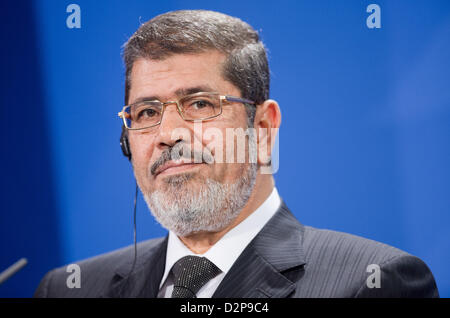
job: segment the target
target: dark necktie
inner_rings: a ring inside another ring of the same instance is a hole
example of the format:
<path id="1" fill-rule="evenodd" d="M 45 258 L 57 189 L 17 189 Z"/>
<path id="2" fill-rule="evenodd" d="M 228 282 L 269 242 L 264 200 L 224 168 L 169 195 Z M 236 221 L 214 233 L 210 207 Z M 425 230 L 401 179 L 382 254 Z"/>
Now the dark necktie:
<path id="1" fill-rule="evenodd" d="M 173 267 L 172 270 L 174 277 L 174 288 L 172 294 L 172 298 L 196 298 L 196 294 L 200 289 L 203 286 L 210 280 L 219 274 L 221 270 L 205 257 L 193 256 L 185 256 L 176 262 Z"/>

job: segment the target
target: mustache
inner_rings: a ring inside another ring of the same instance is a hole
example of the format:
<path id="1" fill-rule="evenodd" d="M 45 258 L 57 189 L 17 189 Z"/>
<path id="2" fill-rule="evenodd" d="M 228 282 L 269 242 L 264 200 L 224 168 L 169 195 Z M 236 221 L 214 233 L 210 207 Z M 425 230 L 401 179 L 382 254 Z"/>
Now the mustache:
<path id="1" fill-rule="evenodd" d="M 203 151 L 193 150 L 190 145 L 180 142 L 164 150 L 159 158 L 151 165 L 150 170 L 151 174 L 155 175 L 157 169 L 161 166 L 170 161 L 176 161 L 182 159 L 186 162 L 201 163 L 205 163 L 212 164 L 214 161 L 214 157 L 211 153 L 208 148 L 203 148 Z M 188 161 L 184 160 L 188 158 Z"/>

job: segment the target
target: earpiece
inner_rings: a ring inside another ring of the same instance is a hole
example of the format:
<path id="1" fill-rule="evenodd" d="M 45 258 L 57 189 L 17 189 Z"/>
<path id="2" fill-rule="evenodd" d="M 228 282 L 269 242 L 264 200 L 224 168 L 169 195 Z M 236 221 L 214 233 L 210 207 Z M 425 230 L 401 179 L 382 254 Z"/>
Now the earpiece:
<path id="1" fill-rule="evenodd" d="M 128 131 L 127 129 L 123 124 L 122 128 L 122 132 L 120 138 L 120 145 L 124 156 L 127 157 L 131 162 L 131 152 L 128 139 Z"/>

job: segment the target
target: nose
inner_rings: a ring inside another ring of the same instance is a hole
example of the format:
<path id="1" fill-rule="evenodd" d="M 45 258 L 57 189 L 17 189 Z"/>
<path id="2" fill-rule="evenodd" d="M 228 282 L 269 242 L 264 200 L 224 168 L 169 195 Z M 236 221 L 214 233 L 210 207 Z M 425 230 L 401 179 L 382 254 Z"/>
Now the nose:
<path id="1" fill-rule="evenodd" d="M 166 148 L 171 147 L 177 143 L 183 141 L 189 141 L 186 139 L 190 138 L 187 135 L 189 131 L 186 123 L 178 111 L 177 106 L 174 102 L 173 104 L 166 104 L 162 118 L 158 128 L 159 128 L 159 132 L 156 139 L 156 144 L 159 148 L 163 150 Z"/>

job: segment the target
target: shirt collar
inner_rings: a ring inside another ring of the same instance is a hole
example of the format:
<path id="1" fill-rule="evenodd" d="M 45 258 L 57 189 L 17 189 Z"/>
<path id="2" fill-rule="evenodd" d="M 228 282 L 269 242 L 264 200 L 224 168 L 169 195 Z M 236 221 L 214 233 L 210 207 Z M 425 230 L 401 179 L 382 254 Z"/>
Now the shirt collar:
<path id="1" fill-rule="evenodd" d="M 204 254 L 196 254 L 187 248 L 181 240 L 171 230 L 169 234 L 166 257 L 165 271 L 160 284 L 160 289 L 166 279 L 173 265 L 182 257 L 190 255 L 202 256 L 207 258 L 217 266 L 225 275 L 230 269 L 239 256 L 247 246 L 276 212 L 280 206 L 281 202 L 277 189 L 274 187 L 268 198 L 252 213 L 240 223 L 229 231 Z"/>

